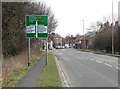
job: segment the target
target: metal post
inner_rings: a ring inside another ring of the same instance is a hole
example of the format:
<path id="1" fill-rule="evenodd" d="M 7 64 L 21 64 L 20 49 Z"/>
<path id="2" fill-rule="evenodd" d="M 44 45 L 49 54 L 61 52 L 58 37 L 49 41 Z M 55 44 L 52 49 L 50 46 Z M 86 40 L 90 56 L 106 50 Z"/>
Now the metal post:
<path id="1" fill-rule="evenodd" d="M 30 37 L 28 40 L 28 67 L 30 64 Z"/>
<path id="2" fill-rule="evenodd" d="M 37 29 L 38 21 L 36 21 L 36 39 L 38 36 L 37 37 L 38 34 Z"/>
<path id="3" fill-rule="evenodd" d="M 113 0 L 112 1 L 112 54 L 114 54 L 114 34 L 113 21 Z"/>
<path id="4" fill-rule="evenodd" d="M 84 20 L 82 20 L 83 22 L 83 49 L 85 49 L 85 40 L 84 29 Z"/>
<path id="5" fill-rule="evenodd" d="M 46 66 L 48 63 L 48 38 L 46 38 Z"/>

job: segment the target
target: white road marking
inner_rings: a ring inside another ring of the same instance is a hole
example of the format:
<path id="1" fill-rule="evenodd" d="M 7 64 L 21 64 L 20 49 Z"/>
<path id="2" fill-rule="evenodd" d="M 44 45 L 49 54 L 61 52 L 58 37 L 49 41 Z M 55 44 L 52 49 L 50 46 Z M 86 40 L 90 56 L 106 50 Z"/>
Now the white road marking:
<path id="1" fill-rule="evenodd" d="M 96 62 L 100 63 L 104 63 L 102 61 L 96 60 Z"/>
<path id="2" fill-rule="evenodd" d="M 107 63 L 103 63 L 108 66 L 110 64 Z"/>
<path id="3" fill-rule="evenodd" d="M 110 67 L 112 67 L 118 69 L 119 69 L 118 66 L 114 65 L 111 65 L 107 63 L 103 63 L 106 65 Z"/>
<path id="4" fill-rule="evenodd" d="M 118 69 L 119 69 L 117 65 L 115 68 Z"/>
<path id="5" fill-rule="evenodd" d="M 67 79 L 63 69 L 62 68 L 57 59 L 57 57 L 55 57 L 56 62 L 59 74 L 62 80 L 61 80 L 63 84 L 63 88 L 64 87 L 70 87 L 70 84 Z M 64 85 L 65 85 L 66 86 L 64 86 Z"/>
<path id="6" fill-rule="evenodd" d="M 114 67 L 113 66 L 109 64 L 104 61 L 104 62 L 98 60 L 92 59 L 89 60 L 95 61 L 99 63 L 102 63 L 110 67 Z M 116 69 L 120 69 L 119 68 L 115 66 Z"/>
<path id="7" fill-rule="evenodd" d="M 115 68 L 120 70 L 120 67 L 117 66 L 120 66 L 120 64 L 115 65 L 111 65 L 104 61 L 103 62 L 95 59 L 91 59 L 89 60 L 95 61 L 99 63 L 102 63 L 110 67 Z"/>
<path id="8" fill-rule="evenodd" d="M 93 60 L 95 59 L 91 59 L 89 60 Z"/>
<path id="9" fill-rule="evenodd" d="M 118 66 L 119 65 L 115 65 L 113 66 L 117 69 L 120 69 Z"/>
<path id="10" fill-rule="evenodd" d="M 114 67 L 112 65 L 108 65 L 110 67 Z"/>

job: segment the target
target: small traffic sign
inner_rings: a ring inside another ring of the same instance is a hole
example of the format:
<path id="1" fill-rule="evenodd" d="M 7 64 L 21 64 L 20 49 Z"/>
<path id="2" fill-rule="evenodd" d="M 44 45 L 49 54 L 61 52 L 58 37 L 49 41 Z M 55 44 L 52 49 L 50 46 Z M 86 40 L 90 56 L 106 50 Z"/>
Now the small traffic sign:
<path id="1" fill-rule="evenodd" d="M 47 38 L 48 36 L 48 16 L 46 15 L 27 15 L 26 18 L 26 38 Z"/>

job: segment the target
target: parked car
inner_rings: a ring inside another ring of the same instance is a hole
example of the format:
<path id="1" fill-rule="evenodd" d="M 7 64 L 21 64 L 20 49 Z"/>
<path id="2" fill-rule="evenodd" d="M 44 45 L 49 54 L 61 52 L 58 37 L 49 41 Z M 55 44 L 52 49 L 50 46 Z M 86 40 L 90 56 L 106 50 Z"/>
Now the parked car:
<path id="1" fill-rule="evenodd" d="M 60 46 L 56 46 L 56 49 L 60 49 Z"/>
<path id="2" fill-rule="evenodd" d="M 49 46 L 48 50 L 49 48 L 49 50 L 53 50 L 53 48 Z"/>
<path id="3" fill-rule="evenodd" d="M 65 46 L 62 46 L 62 49 L 65 49 Z"/>
<path id="4" fill-rule="evenodd" d="M 58 45 L 57 47 L 56 45 L 56 49 L 62 49 L 63 47 Z"/>

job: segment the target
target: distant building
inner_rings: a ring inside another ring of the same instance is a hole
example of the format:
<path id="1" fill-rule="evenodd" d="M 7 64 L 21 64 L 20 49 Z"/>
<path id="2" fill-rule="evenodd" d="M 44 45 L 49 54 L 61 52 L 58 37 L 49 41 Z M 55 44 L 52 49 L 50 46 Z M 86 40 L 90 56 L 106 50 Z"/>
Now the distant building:
<path id="1" fill-rule="evenodd" d="M 48 49 L 51 49 L 49 48 L 53 49 L 53 42 L 50 38 L 48 41 Z"/>
<path id="2" fill-rule="evenodd" d="M 76 37 L 70 36 L 66 36 L 65 39 L 65 46 L 66 46 L 69 47 L 67 46 L 74 47 L 75 45 L 75 41 Z"/>
<path id="3" fill-rule="evenodd" d="M 64 45 L 64 38 L 63 38 L 60 36 L 59 35 L 55 35 L 53 39 L 53 47 L 56 47 L 58 45 Z"/>
<path id="4" fill-rule="evenodd" d="M 55 38 L 55 44 L 58 45 L 62 45 L 62 37 L 59 37 Z"/>
<path id="5" fill-rule="evenodd" d="M 89 43 L 90 43 L 88 38 L 86 36 L 82 35 L 77 35 L 75 41 L 75 47 L 78 49 L 89 48 Z"/>
<path id="6" fill-rule="evenodd" d="M 86 36 L 82 35 L 76 35 L 76 37 L 70 36 L 66 36 L 65 39 L 65 46 L 69 46 L 73 47 L 77 49 L 81 49 L 86 48 L 86 49 L 91 48 L 92 44 L 92 40 L 88 37 L 85 35 Z"/>

